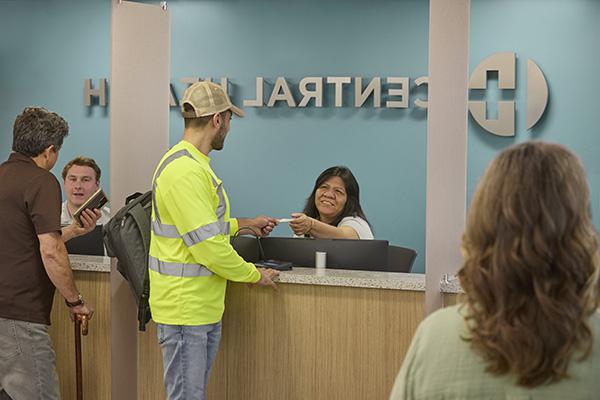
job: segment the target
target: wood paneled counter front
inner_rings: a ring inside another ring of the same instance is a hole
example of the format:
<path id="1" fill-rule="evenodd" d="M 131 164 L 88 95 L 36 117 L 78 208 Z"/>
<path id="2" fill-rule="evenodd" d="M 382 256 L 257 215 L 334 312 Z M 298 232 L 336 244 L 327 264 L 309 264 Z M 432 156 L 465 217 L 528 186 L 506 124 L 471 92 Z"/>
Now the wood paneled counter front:
<path id="1" fill-rule="evenodd" d="M 110 358 L 110 273 L 110 258 L 97 256 L 76 256 L 70 255 L 70 259 L 76 283 L 84 298 L 92 304 L 95 309 L 95 313 L 89 324 L 89 334 L 82 338 L 82 360 L 84 399 L 89 400 L 110 400 L 111 369 Z M 74 328 L 74 324 L 69 320 L 69 313 L 62 296 L 56 291 L 54 301 L 49 332 L 56 352 L 56 362 L 60 383 L 61 396 L 62 400 L 76 400 L 76 394 Z"/>
<path id="2" fill-rule="evenodd" d="M 424 316 L 425 275 L 326 269 L 323 273 L 312 268 L 297 268 L 280 274 L 277 291 L 245 284 L 229 283 L 223 320 L 223 334 L 219 352 L 208 386 L 209 400 L 298 400 L 341 399 L 346 400 L 387 399 L 394 380 L 417 326 Z M 110 399 L 110 270 L 110 259 L 102 257 L 70 256 L 76 280 L 83 295 L 95 305 L 96 313 L 90 324 L 90 334 L 82 339 L 84 394 L 85 400 Z M 57 355 L 57 364 L 63 400 L 75 399 L 74 335 L 62 297 L 56 294 L 50 331 Z M 155 324 L 149 323 L 147 332 L 138 334 L 138 398 L 142 400 L 165 399 L 162 377 L 162 357 L 157 343 Z M 446 282 L 441 284 L 441 291 L 447 293 L 460 290 Z M 446 295 L 454 302 L 456 296 Z"/>
<path id="3" fill-rule="evenodd" d="M 208 386 L 208 400 L 323 400 L 342 399 L 346 400 L 387 399 L 394 380 L 415 330 L 424 315 L 424 292 L 425 280 L 423 275 L 339 270 L 325 270 L 323 275 L 317 275 L 315 268 L 296 268 L 292 271 L 281 273 L 277 291 L 267 288 L 250 286 L 246 284 L 229 283 L 223 320 L 223 334 L 219 352 Z M 165 399 L 162 384 L 162 361 L 154 324 L 150 324 L 148 332 L 138 335 L 138 399 Z"/>

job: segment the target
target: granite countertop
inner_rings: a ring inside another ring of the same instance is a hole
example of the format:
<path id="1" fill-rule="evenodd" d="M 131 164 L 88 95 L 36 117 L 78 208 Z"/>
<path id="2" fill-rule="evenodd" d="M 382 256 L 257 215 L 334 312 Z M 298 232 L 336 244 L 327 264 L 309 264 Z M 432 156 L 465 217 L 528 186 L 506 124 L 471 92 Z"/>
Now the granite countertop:
<path id="1" fill-rule="evenodd" d="M 351 287 L 355 287 L 421 291 L 425 291 L 425 276 L 421 274 L 397 273 L 370 271 L 331 269 L 317 270 L 313 268 L 294 267 L 292 271 L 282 271 L 276 283 L 287 283 L 317 285 Z"/>
<path id="2" fill-rule="evenodd" d="M 72 269 L 76 271 L 82 271 L 105 272 L 110 272 L 111 266 L 111 257 L 103 256 L 75 255 L 70 254 L 69 257 Z"/>
<path id="3" fill-rule="evenodd" d="M 290 271 L 282 271 L 276 282 L 283 283 L 349 287 L 355 287 L 385 289 L 419 291 L 425 291 L 425 274 L 399 273 L 333 269 L 316 270 L 315 268 L 295 267 Z M 111 257 L 101 256 L 68 255 L 74 271 L 111 272 Z M 462 293 L 457 277 L 452 276 L 443 278 L 440 284 L 440 292 L 445 293 Z"/>
<path id="4" fill-rule="evenodd" d="M 385 272 L 326 269 L 318 272 L 315 268 L 308 268 L 296 267 L 290 271 L 282 271 L 277 281 L 279 283 L 288 283 L 317 285 L 372 288 L 404 290 L 425 291 L 425 276 L 421 274 L 389 273 Z M 110 272 L 111 266 L 111 257 L 97 256 L 69 255 L 73 270 L 80 271 Z"/>
<path id="5" fill-rule="evenodd" d="M 443 293 L 464 293 L 461 287 L 457 276 L 453 275 L 450 276 L 445 274 L 442 278 L 440 284 L 440 291 Z"/>

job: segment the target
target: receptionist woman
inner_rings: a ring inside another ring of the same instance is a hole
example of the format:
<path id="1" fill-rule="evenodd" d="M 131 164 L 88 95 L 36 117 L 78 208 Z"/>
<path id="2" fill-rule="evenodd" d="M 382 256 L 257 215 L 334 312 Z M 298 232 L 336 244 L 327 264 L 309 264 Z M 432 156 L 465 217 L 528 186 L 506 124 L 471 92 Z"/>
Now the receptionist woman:
<path id="1" fill-rule="evenodd" d="M 323 171 L 316 180 L 313 190 L 307 201 L 302 213 L 292 213 L 292 220 L 288 223 L 296 236 L 308 236 L 319 238 L 373 239 L 374 237 L 367 219 L 361 207 L 359 197 L 359 185 L 351 171 L 345 166 L 334 166 Z"/>

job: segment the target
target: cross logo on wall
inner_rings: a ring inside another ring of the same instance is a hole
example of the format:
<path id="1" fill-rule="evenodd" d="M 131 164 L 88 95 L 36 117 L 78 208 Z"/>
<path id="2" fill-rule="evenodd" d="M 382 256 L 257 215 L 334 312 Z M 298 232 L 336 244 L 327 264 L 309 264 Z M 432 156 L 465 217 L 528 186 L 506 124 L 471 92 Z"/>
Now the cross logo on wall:
<path id="1" fill-rule="evenodd" d="M 481 62 L 475 69 L 471 75 L 469 83 L 469 89 L 487 89 L 487 71 L 498 71 L 498 89 L 516 89 L 516 56 L 514 52 L 503 52 L 491 55 Z M 495 135 L 509 137 L 515 135 L 515 100 L 509 101 L 499 101 L 497 105 L 497 119 L 488 119 L 486 113 L 487 101 L 469 101 L 469 110 L 474 120 L 485 130 Z M 537 64 L 529 58 L 527 64 L 527 98 L 526 129 L 530 131 L 541 118 L 546 108 L 548 100 L 548 86 L 543 73 Z"/>

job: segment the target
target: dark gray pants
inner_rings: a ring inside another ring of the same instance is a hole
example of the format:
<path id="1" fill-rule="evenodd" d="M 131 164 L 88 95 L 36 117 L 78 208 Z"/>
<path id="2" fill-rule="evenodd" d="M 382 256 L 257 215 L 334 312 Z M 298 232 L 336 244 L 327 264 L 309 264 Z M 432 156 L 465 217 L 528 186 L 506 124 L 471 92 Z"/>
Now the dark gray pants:
<path id="1" fill-rule="evenodd" d="M 59 394 L 58 379 L 55 366 L 55 355 L 48 332 L 48 326 L 29 322 L 0 318 L 0 400 L 20 399 L 35 400 L 56 400 L 60 398 Z"/>

